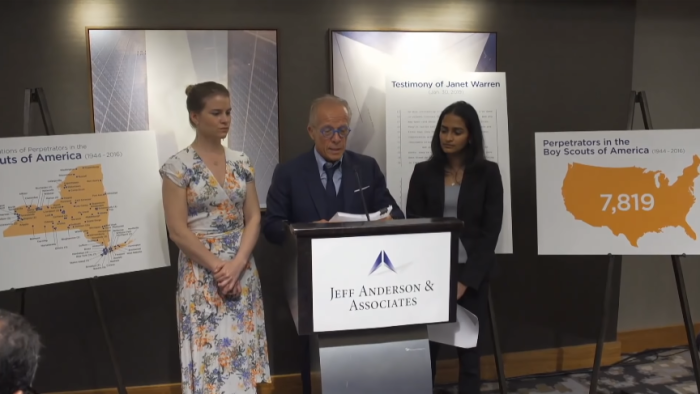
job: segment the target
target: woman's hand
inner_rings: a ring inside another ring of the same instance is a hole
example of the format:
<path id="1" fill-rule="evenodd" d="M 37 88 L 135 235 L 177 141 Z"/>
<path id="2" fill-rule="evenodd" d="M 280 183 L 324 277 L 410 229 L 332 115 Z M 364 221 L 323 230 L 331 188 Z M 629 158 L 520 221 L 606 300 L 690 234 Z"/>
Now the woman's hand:
<path id="1" fill-rule="evenodd" d="M 231 295 L 235 298 L 237 298 L 241 296 L 242 292 L 242 286 L 240 281 L 241 280 L 237 281 L 236 282 L 231 293 Z"/>
<path id="2" fill-rule="evenodd" d="M 462 283 L 458 282 L 457 285 L 457 300 L 461 299 L 464 295 L 467 289 L 467 286 L 463 285 Z"/>
<path id="3" fill-rule="evenodd" d="M 225 288 L 218 287 L 218 290 L 220 297 L 223 298 L 231 297 L 236 298 L 240 297 L 242 293 L 242 286 L 240 280 L 235 282 L 231 285 L 229 285 Z"/>
<path id="4" fill-rule="evenodd" d="M 237 285 L 240 291 L 240 284 L 238 284 L 240 278 L 247 265 L 247 261 L 239 258 L 235 258 L 232 260 L 226 262 L 214 271 L 214 277 L 220 290 L 225 294 L 228 294 L 232 292 Z"/>

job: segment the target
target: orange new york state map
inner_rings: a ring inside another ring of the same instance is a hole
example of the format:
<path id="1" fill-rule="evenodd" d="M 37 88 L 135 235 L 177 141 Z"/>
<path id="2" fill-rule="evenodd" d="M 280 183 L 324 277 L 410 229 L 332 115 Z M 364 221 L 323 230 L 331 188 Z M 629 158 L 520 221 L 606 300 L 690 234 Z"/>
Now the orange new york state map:
<path id="1" fill-rule="evenodd" d="M 41 234 L 77 230 L 81 231 L 86 239 L 102 246 L 101 255 L 106 255 L 128 246 L 132 241 L 128 241 L 114 245 L 111 244 L 111 234 L 112 230 L 109 221 L 109 204 L 108 197 L 103 184 L 103 173 L 101 164 L 95 164 L 72 169 L 58 186 L 60 197 L 49 205 L 42 205 L 39 201 L 35 204 L 18 206 L 14 208 L 15 222 L 3 231 L 3 237 L 35 236 Z"/>
<path id="2" fill-rule="evenodd" d="M 664 228 L 681 227 L 690 238 L 697 240 L 696 231 L 688 224 L 686 217 L 695 203 L 694 188 L 695 179 L 699 176 L 700 156 L 694 155 L 691 164 L 684 168 L 681 176 L 672 184 L 667 176 L 662 171 L 652 171 L 638 167 L 601 167 L 575 163 L 570 163 L 561 190 L 566 210 L 572 214 L 574 218 L 595 227 L 608 227 L 615 236 L 624 235 L 633 247 L 638 247 L 638 239 L 649 233 L 660 233 Z M 622 194 L 631 195 L 635 194 L 639 196 L 647 194 L 653 196 L 654 206 L 651 210 L 630 209 L 625 211 L 609 209 L 604 211 L 602 195 L 610 195 L 617 196 Z"/>

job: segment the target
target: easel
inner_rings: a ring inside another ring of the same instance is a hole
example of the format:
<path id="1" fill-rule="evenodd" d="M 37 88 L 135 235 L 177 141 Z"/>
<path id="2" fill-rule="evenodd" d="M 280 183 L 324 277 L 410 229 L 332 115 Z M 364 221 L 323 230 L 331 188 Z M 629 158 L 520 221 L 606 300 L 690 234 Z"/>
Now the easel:
<path id="1" fill-rule="evenodd" d="M 488 294 L 488 309 L 492 340 L 494 357 L 499 385 L 499 390 L 500 394 L 506 394 L 508 393 L 503 361 L 500 345 L 499 335 L 497 329 L 495 313 L 492 298 L 491 288 L 489 285 Z"/>
<path id="2" fill-rule="evenodd" d="M 29 136 L 31 128 L 31 114 L 32 104 L 37 104 L 43 121 L 44 129 L 46 135 L 56 135 L 52 122 L 43 88 L 33 88 L 25 90 L 24 101 L 24 111 L 23 132 L 25 136 Z M 117 384 L 118 394 L 127 394 L 117 361 L 114 348 L 111 340 L 102 309 L 96 285 L 97 277 L 89 279 L 95 308 L 99 318 L 105 341 L 107 345 Z M 21 289 L 16 289 L 20 296 L 20 305 L 19 312 L 23 317 L 25 314 L 25 300 L 26 288 Z"/>
<path id="3" fill-rule="evenodd" d="M 29 136 L 31 128 L 31 105 L 36 103 L 39 107 L 40 113 L 42 117 L 46 135 L 54 135 L 56 134 L 53 126 L 43 88 L 32 88 L 28 89 L 25 89 L 24 100 L 24 111 L 23 132 L 25 136 Z"/>
<path id="4" fill-rule="evenodd" d="M 690 312 L 680 258 L 677 254 L 671 257 L 679 299 L 685 326 L 696 384 L 700 391 L 700 363 L 692 319 Z M 597 394 L 597 390 L 606 328 L 609 318 L 609 309 L 614 266 L 621 264 L 622 256 L 615 256 L 610 254 L 609 258 L 604 297 L 603 312 L 599 336 L 597 341 L 589 394 Z M 644 126 L 647 131 L 653 129 L 646 95 L 644 91 L 631 91 L 627 130 L 632 130 L 636 104 L 640 105 Z"/>

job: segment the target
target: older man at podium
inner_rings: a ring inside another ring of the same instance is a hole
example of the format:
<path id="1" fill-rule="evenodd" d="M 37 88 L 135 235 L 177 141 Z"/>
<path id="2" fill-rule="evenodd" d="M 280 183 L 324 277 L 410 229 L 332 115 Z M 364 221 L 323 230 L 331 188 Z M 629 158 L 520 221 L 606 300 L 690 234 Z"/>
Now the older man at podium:
<path id="1" fill-rule="evenodd" d="M 273 243 L 282 244 L 285 235 L 284 223 L 328 222 L 338 212 L 361 214 L 378 211 L 392 206 L 391 217 L 404 219 L 404 215 L 387 188 L 385 178 L 374 158 L 346 150 L 347 139 L 351 131 L 349 127 L 351 111 L 346 101 L 335 96 L 327 95 L 312 101 L 307 131 L 314 142 L 314 147 L 297 158 L 278 166 L 275 170 L 267 198 L 267 210 L 263 226 L 264 235 Z"/>
<path id="2" fill-rule="evenodd" d="M 374 158 L 346 150 L 347 139 L 351 131 L 349 127 L 352 114 L 347 101 L 332 95 L 326 95 L 313 101 L 310 110 L 308 128 L 308 133 L 315 146 L 307 152 L 288 162 L 280 165 L 275 169 L 267 198 L 267 211 L 264 217 L 262 230 L 268 241 L 282 245 L 286 233 L 285 224 L 320 222 L 328 222 L 339 212 L 355 214 L 364 214 L 392 207 L 391 218 L 403 219 L 404 215 L 387 188 L 385 178 Z M 305 393 L 310 393 L 309 350 L 308 337 L 302 335 L 302 379 Z"/>

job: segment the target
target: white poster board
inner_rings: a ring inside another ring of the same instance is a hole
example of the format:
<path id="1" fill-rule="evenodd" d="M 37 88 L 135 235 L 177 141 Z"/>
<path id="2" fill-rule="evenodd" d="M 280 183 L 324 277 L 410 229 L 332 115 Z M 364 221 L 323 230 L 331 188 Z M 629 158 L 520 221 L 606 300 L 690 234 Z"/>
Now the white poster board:
<path id="1" fill-rule="evenodd" d="M 700 230 L 700 211 L 696 205 L 696 186 L 699 178 L 700 154 L 700 130 L 648 130 L 535 133 L 538 251 L 542 255 L 663 255 L 700 254 L 700 243 L 697 235 Z"/>
<path id="2" fill-rule="evenodd" d="M 445 322 L 449 321 L 450 289 L 450 270 L 451 232 L 442 233 L 412 234 L 316 239 L 312 240 L 313 319 L 315 332 L 353 330 L 407 325 Z"/>
<path id="3" fill-rule="evenodd" d="M 400 72 L 432 72 L 442 74 L 477 72 L 496 72 L 497 34 L 493 32 L 416 31 L 335 30 L 330 33 L 331 46 L 332 93 L 348 101 L 353 113 L 350 125 L 352 130 L 346 146 L 350 150 L 370 156 L 377 160 L 381 170 L 386 174 L 387 166 L 386 151 L 392 147 L 386 146 L 386 102 L 385 79 L 388 74 Z"/>
<path id="4" fill-rule="evenodd" d="M 169 266 L 169 256 L 161 193 L 161 185 L 155 133 L 148 131 L 7 138 L 0 140 L 0 250 L 0 291 L 14 289 Z"/>
<path id="5" fill-rule="evenodd" d="M 498 163 L 502 178 L 504 193 L 503 224 L 496 250 L 497 253 L 507 254 L 513 252 L 511 208 L 509 145 L 506 85 L 505 73 L 457 73 L 436 75 L 431 73 L 409 74 L 396 74 L 386 75 L 386 110 L 387 182 L 390 191 L 401 207 L 405 210 L 408 187 L 415 164 L 429 159 L 431 155 L 431 141 L 435 132 L 440 113 L 452 103 L 462 100 L 472 105 L 480 115 L 487 159 Z"/>

